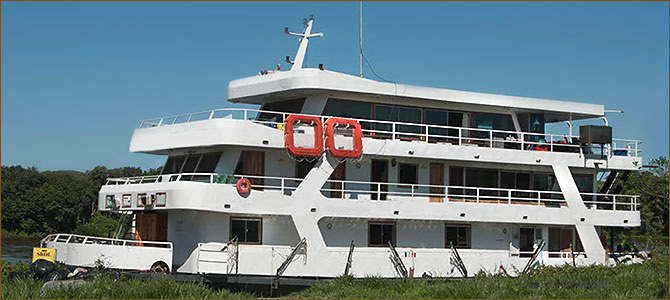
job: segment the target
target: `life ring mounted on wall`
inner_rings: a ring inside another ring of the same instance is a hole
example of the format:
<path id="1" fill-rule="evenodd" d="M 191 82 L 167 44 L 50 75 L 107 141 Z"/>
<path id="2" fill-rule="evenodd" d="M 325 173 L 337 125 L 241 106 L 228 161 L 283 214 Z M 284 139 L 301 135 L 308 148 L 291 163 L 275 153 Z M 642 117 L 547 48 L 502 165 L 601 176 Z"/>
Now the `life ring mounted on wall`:
<path id="1" fill-rule="evenodd" d="M 239 194 L 247 194 L 250 192 L 251 188 L 251 183 L 249 179 L 245 178 L 241 178 L 237 181 L 236 186 L 236 188 Z"/>

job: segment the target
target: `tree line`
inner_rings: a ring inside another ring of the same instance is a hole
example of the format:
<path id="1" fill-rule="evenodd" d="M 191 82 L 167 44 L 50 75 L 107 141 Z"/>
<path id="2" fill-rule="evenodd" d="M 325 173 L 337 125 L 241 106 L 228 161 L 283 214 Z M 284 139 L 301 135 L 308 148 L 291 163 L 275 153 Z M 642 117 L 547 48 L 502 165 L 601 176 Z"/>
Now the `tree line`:
<path id="1" fill-rule="evenodd" d="M 70 171 L 40 171 L 34 167 L 10 166 L 2 166 L 1 177 L 1 223 L 3 234 L 16 235 L 45 235 L 51 232 L 66 233 L 72 232 L 93 235 L 107 235 L 117 224 L 116 214 L 103 214 L 96 211 L 98 191 L 108 178 L 150 175 L 160 174 L 161 168 L 143 170 L 137 167 L 127 167 L 110 169 L 100 166 L 86 172 Z M 633 172 L 625 183 L 622 194 L 640 195 L 639 205 L 642 221 L 642 226 L 624 230 L 620 233 L 630 236 L 668 237 L 668 200 L 669 196 L 668 159 L 664 156 L 649 160 L 653 168 L 646 168 L 640 172 Z"/>

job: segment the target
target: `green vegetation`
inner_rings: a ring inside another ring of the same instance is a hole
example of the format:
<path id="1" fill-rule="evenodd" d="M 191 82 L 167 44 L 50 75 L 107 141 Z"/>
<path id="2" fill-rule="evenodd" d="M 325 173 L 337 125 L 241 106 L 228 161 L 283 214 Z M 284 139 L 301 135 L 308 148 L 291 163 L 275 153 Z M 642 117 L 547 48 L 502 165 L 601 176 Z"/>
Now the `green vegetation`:
<path id="1" fill-rule="evenodd" d="M 113 231 L 117 224 L 117 214 L 106 215 L 96 212 L 98 191 L 108 178 L 159 174 L 160 169 L 152 169 L 144 171 L 135 167 L 128 167 L 113 169 L 108 169 L 100 166 L 86 172 L 68 171 L 39 171 L 35 168 L 26 168 L 19 166 L 3 166 L 1 191 L 2 203 L 2 237 L 43 237 L 50 232 L 67 233 L 73 232 L 83 234 L 101 236 L 107 236 Z"/>
<path id="2" fill-rule="evenodd" d="M 665 298 L 669 298 L 668 285 L 668 258 L 658 257 L 640 264 L 624 265 L 613 267 L 596 266 L 582 267 L 574 267 L 567 265 L 556 267 L 540 267 L 528 275 L 515 278 L 511 278 L 498 275 L 485 275 L 465 280 L 444 281 L 408 280 L 400 280 L 376 278 L 355 279 L 351 277 L 341 277 L 331 281 L 320 283 L 302 291 L 286 295 L 285 298 Z M 80 286 L 41 291 L 42 281 L 21 276 L 9 278 L 10 273 L 27 269 L 27 264 L 20 266 L 3 263 L 2 278 L 2 298 L 218 298 L 255 298 L 255 294 L 240 292 L 233 292 L 223 289 L 213 289 L 205 285 L 194 283 L 181 283 L 168 279 L 154 279 L 145 281 L 123 278 L 116 280 L 111 276 L 102 276 Z"/>

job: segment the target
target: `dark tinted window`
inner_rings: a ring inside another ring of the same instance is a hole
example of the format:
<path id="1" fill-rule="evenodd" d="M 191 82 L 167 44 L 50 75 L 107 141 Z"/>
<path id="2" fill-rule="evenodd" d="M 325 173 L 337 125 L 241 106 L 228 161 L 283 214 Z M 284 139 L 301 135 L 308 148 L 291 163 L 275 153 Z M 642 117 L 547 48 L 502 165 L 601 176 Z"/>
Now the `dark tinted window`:
<path id="1" fill-rule="evenodd" d="M 417 184 L 418 182 L 417 165 L 407 164 L 399 164 L 398 171 L 398 179 L 399 183 L 410 184 Z"/>
<path id="2" fill-rule="evenodd" d="M 221 156 L 221 152 L 215 152 L 213 153 L 209 153 L 203 154 L 199 164 L 196 171 L 200 173 L 212 173 L 214 172 L 219 160 Z"/>
<path id="3" fill-rule="evenodd" d="M 164 168 L 163 169 L 163 174 L 172 174 L 179 173 L 186 157 L 184 156 L 174 156 L 172 157 L 168 157 Z"/>
<path id="4" fill-rule="evenodd" d="M 250 219 L 232 218 L 231 221 L 230 235 L 230 239 L 237 237 L 239 243 L 261 243 L 261 220 L 257 219 Z"/>
<path id="5" fill-rule="evenodd" d="M 471 230 L 470 226 L 452 226 L 448 225 L 445 227 L 446 237 L 446 247 L 450 248 L 452 244 L 456 248 L 471 248 L 470 238 Z"/>
<path id="6" fill-rule="evenodd" d="M 192 155 L 188 156 L 184 165 L 180 173 L 193 173 L 197 164 L 200 159 L 201 155 Z"/>
<path id="7" fill-rule="evenodd" d="M 396 245 L 395 236 L 395 223 L 369 223 L 369 246 L 388 246 L 389 242 L 394 246 Z"/>
<path id="8" fill-rule="evenodd" d="M 330 116 L 346 117 L 350 118 L 361 119 L 371 119 L 371 104 L 364 102 L 347 100 L 335 99 L 328 99 L 323 112 L 323 115 Z"/>

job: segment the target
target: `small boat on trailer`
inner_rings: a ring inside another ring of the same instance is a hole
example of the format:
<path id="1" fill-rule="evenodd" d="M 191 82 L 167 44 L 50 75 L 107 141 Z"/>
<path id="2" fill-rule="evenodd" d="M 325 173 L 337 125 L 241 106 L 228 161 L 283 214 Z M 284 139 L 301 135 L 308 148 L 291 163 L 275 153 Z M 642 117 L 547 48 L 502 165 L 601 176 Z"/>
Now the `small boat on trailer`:
<path id="1" fill-rule="evenodd" d="M 304 285 L 345 274 L 358 278 L 372 275 L 391 278 L 463 278 L 481 271 L 517 275 L 539 265 L 615 264 L 602 233 L 608 228 L 640 226 L 638 195 L 623 195 L 621 182 L 642 167 L 640 141 L 614 138 L 602 105 L 469 92 L 383 82 L 327 70 L 322 64 L 317 68 L 303 67 L 309 40 L 322 35 L 311 31 L 315 20 L 308 19 L 303 33 L 287 33 L 301 38 L 299 48 L 289 70 L 262 71 L 258 75 L 231 81 L 228 90 L 229 102 L 259 105 L 261 109 L 227 108 L 146 120 L 133 133 L 129 151 L 167 157 L 161 175 L 109 179 L 99 192 L 98 210 L 122 214 L 121 224 L 113 239 L 56 233 L 43 239 L 44 247 L 54 248 L 57 262 L 73 266 L 90 266 L 101 263 L 110 268 L 129 271 L 146 270 L 164 271 L 177 278 L 241 284 Z M 593 119 L 604 124 L 580 126 L 579 135 L 573 135 L 573 121 Z M 550 134 L 544 130 L 547 124 L 565 124 L 565 134 Z"/>

